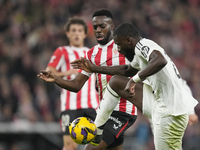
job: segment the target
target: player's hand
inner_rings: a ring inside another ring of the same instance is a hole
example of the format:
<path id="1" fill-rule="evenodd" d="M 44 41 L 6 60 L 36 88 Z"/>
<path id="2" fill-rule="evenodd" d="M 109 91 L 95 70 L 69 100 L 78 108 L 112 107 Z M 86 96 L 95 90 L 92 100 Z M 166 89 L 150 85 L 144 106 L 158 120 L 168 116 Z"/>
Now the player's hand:
<path id="1" fill-rule="evenodd" d="M 80 59 L 75 60 L 70 63 L 74 70 L 75 69 L 81 69 L 87 72 L 93 73 L 91 72 L 93 72 L 92 69 L 94 66 L 90 61 L 85 58 L 81 57 Z"/>
<path id="2" fill-rule="evenodd" d="M 198 116 L 196 114 L 193 114 L 189 115 L 189 120 L 188 124 L 191 125 L 193 125 L 197 123 L 198 121 Z"/>
<path id="3" fill-rule="evenodd" d="M 37 75 L 39 78 L 47 82 L 55 82 L 55 78 L 58 77 L 51 71 L 47 71 L 43 70 L 40 72 L 41 73 Z"/>
<path id="4" fill-rule="evenodd" d="M 130 79 L 127 84 L 124 90 L 128 93 L 128 95 L 130 98 L 134 96 L 135 94 L 135 89 L 136 83 L 131 79 Z"/>

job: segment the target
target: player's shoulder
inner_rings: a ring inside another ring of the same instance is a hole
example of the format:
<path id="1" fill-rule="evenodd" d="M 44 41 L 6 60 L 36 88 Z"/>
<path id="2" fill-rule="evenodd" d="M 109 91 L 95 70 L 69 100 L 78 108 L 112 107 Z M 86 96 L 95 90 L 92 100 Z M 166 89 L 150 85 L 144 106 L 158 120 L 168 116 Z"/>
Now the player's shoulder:
<path id="1" fill-rule="evenodd" d="M 91 48 L 86 52 L 89 53 L 93 53 L 94 49 L 98 49 L 99 45 L 98 47 L 98 44 L 97 44 Z"/>
<path id="2" fill-rule="evenodd" d="M 145 38 L 143 38 L 137 43 L 140 44 L 142 46 L 149 45 L 151 45 L 158 44 L 153 41 L 153 40 Z"/>
<path id="3" fill-rule="evenodd" d="M 87 51 L 91 49 L 85 46 L 83 47 L 82 48 L 82 49 Z"/>
<path id="4" fill-rule="evenodd" d="M 62 51 L 68 48 L 66 47 L 68 46 L 60 46 L 56 48 L 56 51 Z"/>
<path id="5" fill-rule="evenodd" d="M 150 49 L 155 49 L 156 48 L 158 50 L 162 48 L 157 44 L 157 43 L 152 40 L 144 38 L 142 38 L 136 45 L 137 48 L 141 51 L 147 50 Z"/>

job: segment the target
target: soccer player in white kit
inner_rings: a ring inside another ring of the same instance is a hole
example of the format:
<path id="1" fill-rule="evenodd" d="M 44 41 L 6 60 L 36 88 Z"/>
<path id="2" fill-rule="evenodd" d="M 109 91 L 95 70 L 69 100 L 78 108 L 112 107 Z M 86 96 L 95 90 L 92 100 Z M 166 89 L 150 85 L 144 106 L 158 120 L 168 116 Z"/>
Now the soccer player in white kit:
<path id="1" fill-rule="evenodd" d="M 142 111 L 144 115 L 148 116 L 152 121 L 154 138 L 154 142 L 156 150 L 182 150 L 182 138 L 188 122 L 188 113 L 192 111 L 198 102 L 192 96 L 185 88 L 179 73 L 175 65 L 165 52 L 163 48 L 151 40 L 147 39 L 141 37 L 137 29 L 131 23 L 124 23 L 117 27 L 114 33 L 114 40 L 118 47 L 118 51 L 126 57 L 131 62 L 129 66 L 127 66 L 125 70 L 117 69 L 117 66 L 113 67 L 101 67 L 88 64 L 83 58 L 74 62 L 74 68 L 78 67 L 82 69 L 86 68 L 92 72 L 99 72 L 112 75 L 124 75 L 120 76 L 115 76 L 110 80 L 104 95 L 104 109 L 101 109 L 96 118 L 98 124 L 103 124 L 102 117 L 106 120 L 106 116 L 108 116 L 119 100 L 119 96 L 123 97 L 131 101 L 136 107 Z M 141 85 L 140 81 L 143 81 L 143 88 L 138 90 L 138 85 Z M 138 93 L 143 91 L 143 97 L 138 97 Z M 131 79 L 124 77 L 123 76 L 133 76 Z M 112 103 L 112 105 L 108 104 Z"/>

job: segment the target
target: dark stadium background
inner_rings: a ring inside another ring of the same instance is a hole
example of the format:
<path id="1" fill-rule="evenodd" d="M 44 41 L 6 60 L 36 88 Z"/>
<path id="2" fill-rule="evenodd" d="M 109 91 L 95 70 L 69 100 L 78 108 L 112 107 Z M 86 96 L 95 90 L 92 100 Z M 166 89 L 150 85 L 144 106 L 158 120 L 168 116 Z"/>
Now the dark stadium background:
<path id="1" fill-rule="evenodd" d="M 60 106 L 59 95 L 59 87 L 51 83 L 46 83 L 36 77 L 40 70 L 45 69 L 52 53 L 58 46 L 67 44 L 67 40 L 64 33 L 63 26 L 68 18 L 75 15 L 80 16 L 85 19 L 89 27 L 89 32 L 84 45 L 91 47 L 95 45 L 96 41 L 93 34 L 91 21 L 94 10 L 101 8 L 107 8 L 111 10 L 114 16 L 114 21 L 116 26 L 123 22 L 130 22 L 136 25 L 139 29 L 143 37 L 149 38 L 155 41 L 161 45 L 176 64 L 182 76 L 188 83 L 192 91 L 195 98 L 200 102 L 200 4 L 200 0 L 103 0 L 99 1 L 95 0 L 0 0 L 0 150 L 62 150 L 62 137 L 60 132 L 59 123 Z M 153 139 L 148 119 L 140 114 L 137 121 L 126 133 L 124 145 L 124 150 L 154 150 Z M 200 150 L 200 122 L 193 126 L 188 126 L 183 141 L 183 150 Z M 200 118 L 200 105 L 198 105 L 195 110 Z"/>

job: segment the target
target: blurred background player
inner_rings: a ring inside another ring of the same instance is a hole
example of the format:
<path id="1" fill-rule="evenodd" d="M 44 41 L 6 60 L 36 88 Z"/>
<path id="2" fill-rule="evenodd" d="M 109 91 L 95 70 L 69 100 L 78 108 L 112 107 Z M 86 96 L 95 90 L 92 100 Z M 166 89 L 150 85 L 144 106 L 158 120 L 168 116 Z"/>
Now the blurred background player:
<path id="1" fill-rule="evenodd" d="M 83 116 L 91 118 L 94 121 L 96 114 L 95 108 L 97 108 L 99 101 L 97 93 L 95 89 L 95 77 L 93 74 L 84 85 L 82 89 L 77 93 L 62 89 L 61 92 L 61 110 L 60 121 L 61 127 L 63 134 L 64 150 L 77 150 L 77 144 L 70 138 L 68 128 L 69 123 L 73 121 L 75 118 Z M 87 32 L 87 26 L 85 22 L 80 18 L 76 17 L 71 17 L 67 22 L 65 26 L 66 35 L 69 41 L 69 46 L 62 46 L 57 48 L 51 58 L 46 69 L 48 71 L 54 72 L 57 76 L 62 77 L 66 80 L 70 80 L 73 79 L 78 71 L 77 69 L 71 69 L 70 62 L 80 57 L 80 56 L 84 56 L 88 48 L 84 46 L 84 40 L 86 36 Z"/>

